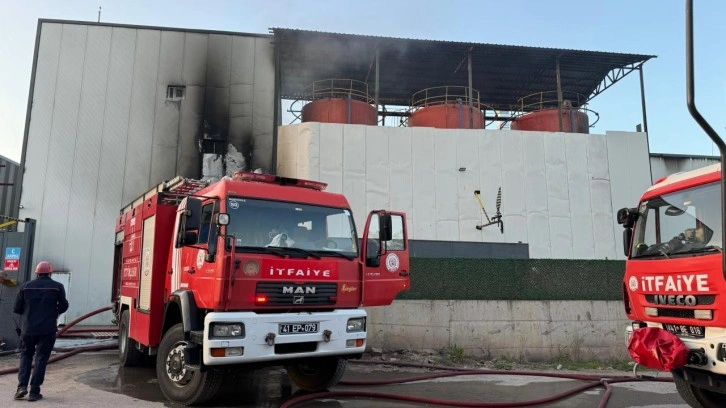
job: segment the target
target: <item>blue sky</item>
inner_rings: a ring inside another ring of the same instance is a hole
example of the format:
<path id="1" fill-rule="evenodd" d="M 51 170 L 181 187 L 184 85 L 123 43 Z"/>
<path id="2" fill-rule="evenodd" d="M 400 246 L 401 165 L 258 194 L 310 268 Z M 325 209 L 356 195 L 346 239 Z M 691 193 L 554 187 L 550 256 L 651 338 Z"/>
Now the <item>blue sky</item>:
<path id="1" fill-rule="evenodd" d="M 346 1 L 311 0 L 301 1 L 136 0 L 96 1 L 74 0 L 0 0 L 0 155 L 19 161 L 20 157 L 37 22 L 37 18 L 50 18 L 95 21 L 101 5 L 103 22 L 265 33 L 272 27 L 295 28 L 346 33 L 400 37 L 636 53 L 658 55 L 644 67 L 650 146 L 652 152 L 705 155 L 718 154 L 710 141 L 688 114 L 685 103 L 684 0 L 520 0 L 434 1 L 430 0 Z M 697 93 L 698 106 L 716 130 L 726 135 L 726 120 L 721 113 L 726 109 L 726 46 L 724 21 L 726 2 L 718 0 L 695 0 Z M 607 130 L 633 130 L 641 120 L 639 77 L 633 73 L 594 99 L 589 106 L 602 117 L 591 133 L 603 133 Z"/>

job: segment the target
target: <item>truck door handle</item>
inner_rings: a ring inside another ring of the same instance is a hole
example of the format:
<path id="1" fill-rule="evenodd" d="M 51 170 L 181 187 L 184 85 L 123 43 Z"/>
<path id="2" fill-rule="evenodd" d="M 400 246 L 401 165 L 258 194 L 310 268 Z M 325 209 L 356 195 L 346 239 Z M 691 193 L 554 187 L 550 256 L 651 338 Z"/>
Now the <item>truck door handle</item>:
<path id="1" fill-rule="evenodd" d="M 406 271 L 402 271 L 398 274 L 401 276 L 405 277 L 410 275 L 410 273 Z"/>

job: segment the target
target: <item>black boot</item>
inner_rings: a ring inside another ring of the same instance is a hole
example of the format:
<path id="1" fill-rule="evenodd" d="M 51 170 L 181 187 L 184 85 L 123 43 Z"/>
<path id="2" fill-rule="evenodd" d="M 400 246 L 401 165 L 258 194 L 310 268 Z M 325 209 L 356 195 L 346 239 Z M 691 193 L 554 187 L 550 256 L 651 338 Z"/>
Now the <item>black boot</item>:
<path id="1" fill-rule="evenodd" d="M 29 394 L 28 401 L 37 401 L 43 398 L 42 394 L 38 393 L 34 393 L 32 392 Z"/>
<path id="2" fill-rule="evenodd" d="M 28 392 L 27 388 L 22 387 L 18 387 L 16 392 L 14 396 L 14 399 L 18 400 L 23 399 Z"/>

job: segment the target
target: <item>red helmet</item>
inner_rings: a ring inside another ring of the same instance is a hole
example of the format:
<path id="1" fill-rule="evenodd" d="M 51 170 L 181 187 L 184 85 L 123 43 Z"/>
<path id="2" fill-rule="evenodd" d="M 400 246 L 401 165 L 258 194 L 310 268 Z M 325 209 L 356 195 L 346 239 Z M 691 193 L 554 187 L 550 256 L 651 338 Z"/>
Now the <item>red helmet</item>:
<path id="1" fill-rule="evenodd" d="M 53 269 L 51 263 L 47 261 L 42 261 L 37 264 L 35 271 L 36 274 L 51 274 Z"/>

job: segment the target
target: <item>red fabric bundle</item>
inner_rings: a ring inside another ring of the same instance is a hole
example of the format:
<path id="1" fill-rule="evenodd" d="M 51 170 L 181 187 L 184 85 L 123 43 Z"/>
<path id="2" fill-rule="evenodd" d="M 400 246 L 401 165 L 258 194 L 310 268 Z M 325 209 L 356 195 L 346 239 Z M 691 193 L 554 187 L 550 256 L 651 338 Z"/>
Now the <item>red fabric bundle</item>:
<path id="1" fill-rule="evenodd" d="M 689 350 L 681 340 L 675 335 L 663 329 L 652 327 L 646 327 L 634 330 L 629 341 L 628 348 L 629 353 L 634 361 L 639 364 L 653 369 L 665 371 L 670 371 L 675 368 L 685 365 L 687 361 Z"/>

